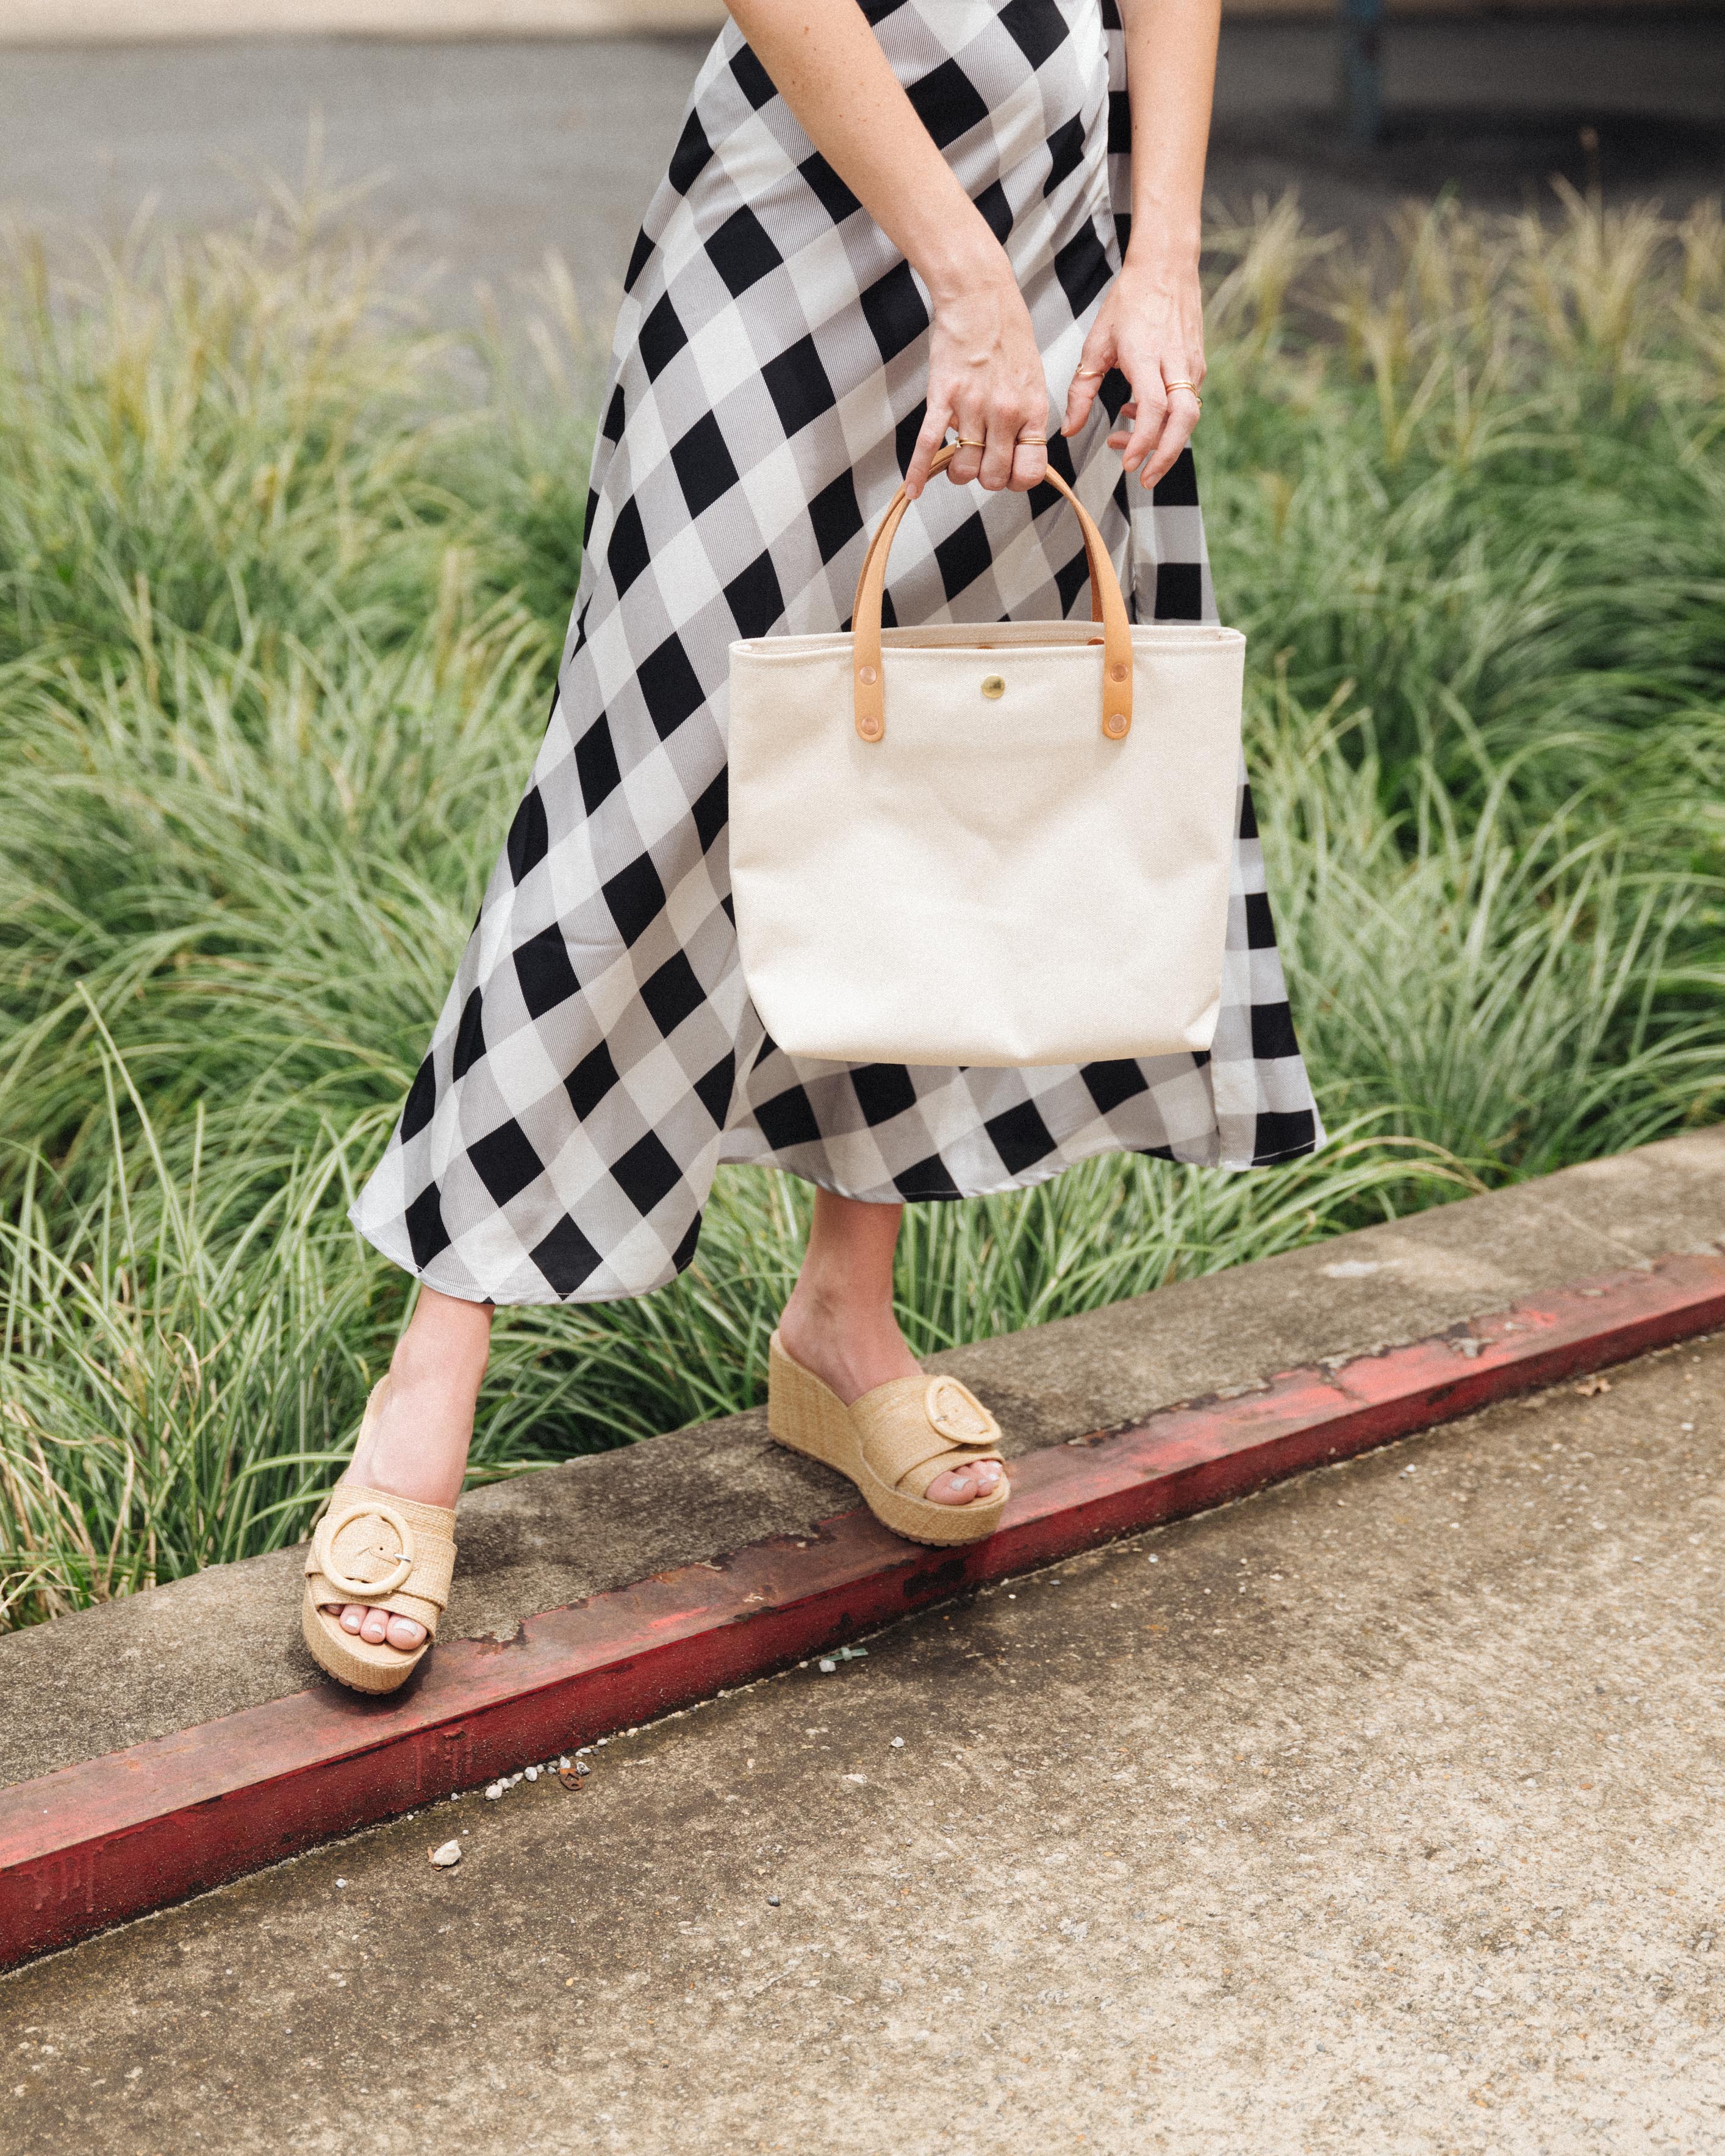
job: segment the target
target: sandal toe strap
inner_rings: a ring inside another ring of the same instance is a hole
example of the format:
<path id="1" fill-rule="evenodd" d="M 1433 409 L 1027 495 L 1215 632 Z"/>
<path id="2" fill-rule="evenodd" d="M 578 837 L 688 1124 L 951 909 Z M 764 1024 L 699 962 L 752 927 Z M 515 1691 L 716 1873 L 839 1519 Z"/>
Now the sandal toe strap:
<path id="1" fill-rule="evenodd" d="M 453 1512 L 350 1486 L 338 1486 L 313 1536 L 303 1568 L 318 1605 L 349 1603 L 388 1610 L 434 1630 L 449 1594 L 455 1554 Z"/>
<path id="2" fill-rule="evenodd" d="M 335 1586 L 321 1573 L 308 1571 L 307 1578 L 313 1601 L 320 1609 L 327 1609 L 352 1604 L 408 1619 L 424 1626 L 429 1634 L 435 1635 L 444 1604 L 403 1589 L 387 1595 L 352 1594 Z"/>
<path id="3" fill-rule="evenodd" d="M 999 1459 L 999 1427 L 988 1410 L 959 1381 L 943 1375 L 896 1380 L 871 1390 L 852 1405 L 851 1414 L 860 1429 L 864 1460 L 886 1485 L 920 1498 L 940 1472 Z"/>

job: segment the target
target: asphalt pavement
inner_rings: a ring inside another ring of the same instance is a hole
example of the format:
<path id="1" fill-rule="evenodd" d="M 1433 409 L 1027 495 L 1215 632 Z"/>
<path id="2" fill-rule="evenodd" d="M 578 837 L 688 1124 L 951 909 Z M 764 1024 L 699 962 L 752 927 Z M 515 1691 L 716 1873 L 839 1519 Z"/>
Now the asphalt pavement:
<path id="1" fill-rule="evenodd" d="M 1436 2152 L 1709 2151 L 1725 2146 L 1720 1558 L 1725 1335 L 1466 1421 L 909 1621 L 828 1671 L 809 1666 L 594 1748 L 578 1794 L 553 1774 L 435 1806 L 38 1964 L 0 1983 L 0 2143 L 12 2156 L 459 2150 L 978 2156 L 1023 2148 L 1435 2156 Z M 439 1870 L 429 1851 L 454 1840 L 461 1861 Z"/>

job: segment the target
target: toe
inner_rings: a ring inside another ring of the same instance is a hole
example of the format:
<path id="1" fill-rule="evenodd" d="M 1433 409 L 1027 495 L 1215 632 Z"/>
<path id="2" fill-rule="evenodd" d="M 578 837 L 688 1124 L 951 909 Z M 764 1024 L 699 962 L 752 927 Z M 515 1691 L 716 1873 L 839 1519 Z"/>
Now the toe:
<path id="1" fill-rule="evenodd" d="M 374 1609 L 367 1609 L 360 1629 L 360 1636 L 371 1644 L 382 1644 L 385 1640 L 388 1621 L 388 1613 Z"/>
<path id="2" fill-rule="evenodd" d="M 968 1502 L 977 1494 L 974 1469 L 966 1467 L 945 1471 L 931 1482 L 926 1493 L 928 1498 L 937 1503 L 956 1506 Z"/>
<path id="3" fill-rule="evenodd" d="M 340 1610 L 339 1621 L 343 1630 L 352 1634 L 358 1635 L 367 1611 L 362 1605 L 344 1605 Z"/>
<path id="4" fill-rule="evenodd" d="M 392 1616 L 387 1629 L 387 1643 L 400 1650 L 409 1651 L 418 1647 L 427 1637 L 424 1627 L 414 1621 L 398 1616 Z"/>
<path id="5" fill-rule="evenodd" d="M 929 1500 L 942 1504 L 961 1505 L 994 1495 L 1005 1481 L 1004 1468 L 996 1461 L 980 1461 L 943 1471 L 932 1481 L 924 1494 Z"/>

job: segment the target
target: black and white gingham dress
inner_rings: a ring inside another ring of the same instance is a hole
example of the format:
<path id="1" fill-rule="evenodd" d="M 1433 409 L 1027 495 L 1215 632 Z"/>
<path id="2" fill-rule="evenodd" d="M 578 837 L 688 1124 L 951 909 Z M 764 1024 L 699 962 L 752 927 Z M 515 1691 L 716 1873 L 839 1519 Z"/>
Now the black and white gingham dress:
<path id="1" fill-rule="evenodd" d="M 727 647 L 733 639 L 845 624 L 865 539 L 901 476 L 922 416 L 928 311 L 912 272 L 812 146 L 733 24 L 709 55 L 630 263 L 592 475 L 586 555 L 549 729 L 401 1123 L 352 1216 L 379 1249 L 445 1294 L 506 1304 L 628 1297 L 664 1285 L 690 1262 L 715 1169 L 722 1161 L 771 1164 L 867 1201 L 952 1198 L 1033 1183 L 1107 1149 L 1240 1168 L 1311 1151 L 1322 1136 L 1289 1016 L 1245 780 L 1222 1013 L 1212 1053 L 1067 1069 L 854 1068 L 791 1060 L 764 1038 L 739 970 L 727 893 L 726 731 Z M 877 36 L 925 124 L 1009 253 L 1031 312 L 1058 413 L 1096 305 L 1117 264 L 1129 193 L 1123 51 L 1109 0 L 866 0 Z M 1076 522 L 1053 490 L 991 495 L 937 480 L 907 519 L 892 555 L 889 618 L 901 622 L 1042 618 L 1088 611 Z M 1142 509 L 1104 439 L 1125 385 L 1111 377 L 1084 434 L 1050 450 L 1111 539 L 1142 618 L 1214 619 L 1193 465 L 1185 455 Z"/>

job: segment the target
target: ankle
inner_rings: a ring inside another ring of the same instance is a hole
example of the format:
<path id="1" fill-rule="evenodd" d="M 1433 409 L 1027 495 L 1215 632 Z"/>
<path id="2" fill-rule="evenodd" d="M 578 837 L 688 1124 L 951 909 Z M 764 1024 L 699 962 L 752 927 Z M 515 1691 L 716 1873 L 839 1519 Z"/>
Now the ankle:
<path id="1" fill-rule="evenodd" d="M 410 1347 L 405 1338 L 397 1345 L 389 1365 L 388 1399 L 434 1397 L 471 1407 L 476 1401 L 489 1357 L 446 1352 L 429 1353 Z"/>
<path id="2" fill-rule="evenodd" d="M 805 1265 L 784 1307 L 783 1316 L 809 1329 L 870 1333 L 897 1329 L 891 1285 L 883 1289 L 872 1282 L 865 1285 L 839 1270 L 812 1270 Z"/>
<path id="3" fill-rule="evenodd" d="M 847 1404 L 878 1384 L 914 1373 L 917 1367 L 902 1336 L 890 1298 L 834 1293 L 826 1283 L 798 1281 L 781 1316 L 779 1328 L 783 1345 L 793 1359 L 827 1383 Z"/>
<path id="4" fill-rule="evenodd" d="M 411 1389 L 398 1385 L 392 1368 L 391 1383 L 365 1446 L 357 1450 L 349 1471 L 350 1479 L 405 1497 L 441 1507 L 453 1506 L 463 1487 L 477 1400 L 477 1387 L 420 1378 Z"/>
<path id="5" fill-rule="evenodd" d="M 423 1296 L 413 1318 L 395 1344 L 389 1370 L 391 1389 L 398 1394 L 440 1392 L 471 1402 L 475 1400 L 489 1362 L 490 1312 L 489 1306 L 461 1305 L 441 1296 L 430 1301 Z"/>

